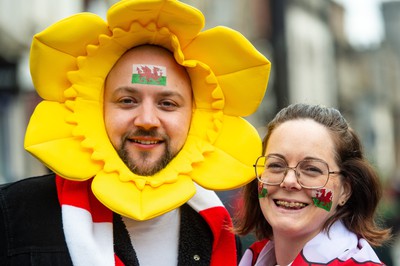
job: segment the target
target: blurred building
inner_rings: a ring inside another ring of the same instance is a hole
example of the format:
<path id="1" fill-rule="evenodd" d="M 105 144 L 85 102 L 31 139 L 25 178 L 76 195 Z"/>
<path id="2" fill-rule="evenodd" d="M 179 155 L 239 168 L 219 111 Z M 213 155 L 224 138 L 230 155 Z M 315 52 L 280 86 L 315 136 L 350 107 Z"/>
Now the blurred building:
<path id="1" fill-rule="evenodd" d="M 15 0 L 0 0 L 0 122 L 0 183 L 23 178 L 27 176 L 44 173 L 46 170 L 39 162 L 23 150 L 24 133 L 30 116 L 35 106 L 40 100 L 35 92 L 29 76 L 29 68 L 28 63 L 30 43 L 34 34 L 42 30 L 50 24 L 59 19 L 71 14 L 82 11 L 83 7 L 83 1 L 79 1 L 59 0 L 55 1 L 49 0 L 35 0 L 31 1 Z"/>
<path id="2" fill-rule="evenodd" d="M 384 42 L 383 42 L 380 60 L 381 65 L 380 74 L 381 87 L 377 88 L 380 90 L 385 91 L 381 100 L 384 106 L 385 102 L 389 103 L 387 107 L 391 112 L 394 129 L 394 136 L 396 160 L 395 162 L 396 166 L 400 166 L 400 87 L 400 37 L 399 33 L 400 23 L 400 1 L 387 1 L 382 4 L 382 10 L 385 28 L 385 33 L 386 37 Z M 394 176 L 400 177 L 400 168 L 397 168 Z"/>

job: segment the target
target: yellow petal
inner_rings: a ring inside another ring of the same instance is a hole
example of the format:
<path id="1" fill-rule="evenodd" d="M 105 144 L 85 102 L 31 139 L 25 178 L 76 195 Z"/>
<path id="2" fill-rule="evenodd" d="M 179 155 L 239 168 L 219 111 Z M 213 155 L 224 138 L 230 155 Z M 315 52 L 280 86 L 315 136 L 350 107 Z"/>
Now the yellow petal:
<path id="1" fill-rule="evenodd" d="M 120 214 L 138 220 L 145 220 L 150 219 L 177 208 L 189 200 L 195 193 L 196 189 L 190 177 L 186 176 L 179 176 L 179 182 L 171 184 L 165 184 L 156 188 L 149 186 L 145 186 L 143 190 L 139 191 L 134 183 L 128 182 L 124 183 L 119 180 L 117 175 L 107 174 L 100 173 L 94 179 L 92 185 L 93 194 L 106 206 Z"/>
<path id="2" fill-rule="evenodd" d="M 205 23 L 203 14 L 198 10 L 186 4 L 172 0 L 147 0 L 145 1 L 121 1 L 116 3 L 107 13 L 107 19 L 111 28 L 121 28 L 127 30 L 130 26 L 131 21 L 134 19 L 138 21 L 143 25 L 146 25 L 150 22 L 155 21 L 158 28 L 165 27 L 178 36 L 181 46 L 186 46 L 200 31 L 204 26 Z"/>
<path id="3" fill-rule="evenodd" d="M 239 187 L 251 181 L 255 177 L 254 170 L 252 166 L 256 159 L 261 153 L 261 139 L 258 133 L 252 125 L 244 119 L 239 117 L 225 116 L 223 120 L 223 125 L 214 143 L 215 150 L 211 153 L 204 153 L 205 158 L 200 167 L 194 167 L 193 171 L 191 174 L 195 182 L 206 188 L 216 190 L 225 190 Z M 206 173 L 218 173 L 218 175 L 211 175 Z M 197 114 L 204 117 L 206 113 Z"/>
<path id="4" fill-rule="evenodd" d="M 47 101 L 43 101 L 39 103 L 31 117 L 29 124 L 27 128 L 25 139 L 25 147 L 27 147 L 45 142 L 52 141 L 56 140 L 60 138 L 68 138 L 72 136 L 72 131 L 74 127 L 72 124 L 66 123 L 65 118 L 71 114 L 70 110 L 63 104 Z"/>
<path id="5" fill-rule="evenodd" d="M 270 70 L 270 62 L 260 53 L 255 48 L 243 35 L 236 31 L 225 27 L 216 27 L 200 33 L 183 51 L 187 60 L 195 59 L 207 65 L 214 73 L 223 92 L 226 101 L 224 109 L 224 113 L 230 115 L 247 116 L 253 113 L 261 102 L 267 88 L 268 79 Z"/>
<path id="6" fill-rule="evenodd" d="M 63 93 L 71 84 L 67 79 L 66 72 L 77 69 L 76 58 L 77 56 L 86 54 L 86 46 L 91 43 L 98 43 L 98 38 L 99 34 L 109 34 L 107 26 L 103 20 L 97 15 L 87 13 L 83 13 L 69 17 L 54 24 L 35 36 L 32 43 L 31 52 L 30 65 L 31 73 L 34 85 L 37 91 L 42 98 L 61 102 L 65 101 Z"/>

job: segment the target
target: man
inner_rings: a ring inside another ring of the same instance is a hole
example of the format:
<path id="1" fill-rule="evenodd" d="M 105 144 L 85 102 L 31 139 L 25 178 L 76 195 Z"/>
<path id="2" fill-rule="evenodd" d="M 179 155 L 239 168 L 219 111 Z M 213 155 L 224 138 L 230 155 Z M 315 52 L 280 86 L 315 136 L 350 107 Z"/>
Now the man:
<path id="1" fill-rule="evenodd" d="M 261 142 L 254 128 L 239 116 L 251 115 L 262 100 L 268 79 L 270 64 L 241 34 L 226 28 L 219 27 L 203 32 L 204 18 L 198 10 L 177 1 L 165 0 L 128 0 L 117 3 L 108 11 L 108 26 L 100 17 L 85 13 L 76 15 L 56 23 L 34 37 L 31 51 L 31 72 L 36 90 L 43 99 L 34 112 L 26 133 L 25 148 L 51 169 L 54 173 L 41 177 L 36 177 L 3 186 L 0 190 L 0 264 L 23 265 L 236 265 L 235 238 L 229 230 L 231 221 L 227 212 L 213 190 L 224 190 L 238 187 L 253 179 L 251 161 L 260 154 Z"/>

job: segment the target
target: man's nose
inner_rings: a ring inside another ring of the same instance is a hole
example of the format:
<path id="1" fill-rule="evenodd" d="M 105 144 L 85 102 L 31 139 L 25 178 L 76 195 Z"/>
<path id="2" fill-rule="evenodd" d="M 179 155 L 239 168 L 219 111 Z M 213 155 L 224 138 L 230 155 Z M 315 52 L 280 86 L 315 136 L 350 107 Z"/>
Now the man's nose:
<path id="1" fill-rule="evenodd" d="M 160 126 L 159 112 L 158 108 L 154 104 L 148 103 L 144 103 L 138 108 L 137 109 L 137 114 L 134 121 L 135 126 L 140 127 L 141 127 L 148 130 L 148 129 L 155 128 Z"/>

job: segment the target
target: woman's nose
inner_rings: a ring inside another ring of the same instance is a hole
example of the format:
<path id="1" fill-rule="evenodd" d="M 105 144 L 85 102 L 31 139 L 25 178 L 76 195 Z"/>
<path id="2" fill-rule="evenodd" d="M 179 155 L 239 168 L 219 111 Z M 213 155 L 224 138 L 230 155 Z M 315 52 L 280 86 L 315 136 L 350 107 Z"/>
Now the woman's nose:
<path id="1" fill-rule="evenodd" d="M 287 171 L 281 184 L 280 185 L 281 188 L 284 188 L 288 190 L 299 190 L 302 188 L 298 181 L 296 169 L 288 167 Z"/>

